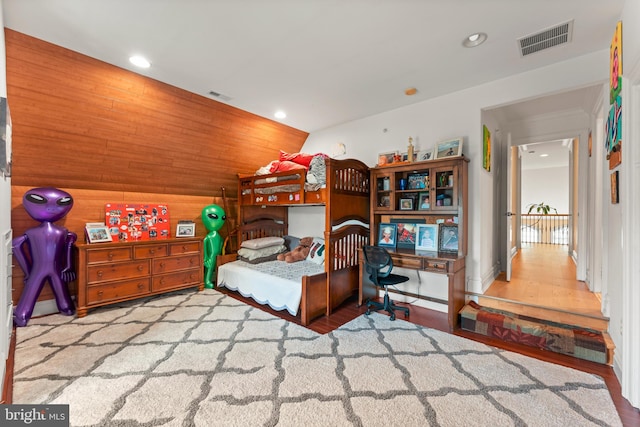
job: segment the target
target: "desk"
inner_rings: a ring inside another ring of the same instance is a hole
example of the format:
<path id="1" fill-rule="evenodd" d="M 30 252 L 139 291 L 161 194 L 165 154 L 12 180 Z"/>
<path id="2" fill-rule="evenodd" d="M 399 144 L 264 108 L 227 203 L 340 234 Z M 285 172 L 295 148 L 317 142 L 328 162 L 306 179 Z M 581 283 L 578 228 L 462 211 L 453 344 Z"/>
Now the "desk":
<path id="1" fill-rule="evenodd" d="M 414 250 L 405 249 L 388 250 L 393 260 L 394 268 L 398 267 L 448 275 L 448 321 L 450 333 L 459 327 L 458 314 L 465 304 L 465 257 L 455 254 L 433 253 L 433 257 L 416 254 Z M 367 277 L 362 249 L 359 249 L 359 282 L 358 305 L 364 304 L 368 298 L 375 298 L 379 289 Z"/>

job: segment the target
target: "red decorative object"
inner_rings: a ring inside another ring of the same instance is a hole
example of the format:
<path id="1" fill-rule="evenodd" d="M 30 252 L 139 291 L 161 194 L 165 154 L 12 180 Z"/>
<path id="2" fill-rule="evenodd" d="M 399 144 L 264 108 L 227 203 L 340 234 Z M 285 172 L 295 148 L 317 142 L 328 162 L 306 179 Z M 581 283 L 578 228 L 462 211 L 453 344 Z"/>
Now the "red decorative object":
<path id="1" fill-rule="evenodd" d="M 161 239 L 170 237 L 170 226 L 168 206 L 165 204 L 135 204 L 107 203 L 105 206 L 105 223 L 109 228 L 113 241 L 131 241 Z"/>

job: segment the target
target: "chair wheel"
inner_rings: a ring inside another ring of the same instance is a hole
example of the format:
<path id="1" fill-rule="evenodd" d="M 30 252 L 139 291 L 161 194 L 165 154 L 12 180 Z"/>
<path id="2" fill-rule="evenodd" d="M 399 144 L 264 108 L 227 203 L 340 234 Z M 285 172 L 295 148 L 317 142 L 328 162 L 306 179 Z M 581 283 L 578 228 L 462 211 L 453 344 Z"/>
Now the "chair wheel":
<path id="1" fill-rule="evenodd" d="M 391 314 L 390 316 L 390 320 L 393 321 L 394 321 L 396 317 L 395 314 Z"/>
<path id="2" fill-rule="evenodd" d="M 365 314 L 365 315 L 369 316 L 367 315 L 370 315 L 370 310 L 367 310 Z"/>

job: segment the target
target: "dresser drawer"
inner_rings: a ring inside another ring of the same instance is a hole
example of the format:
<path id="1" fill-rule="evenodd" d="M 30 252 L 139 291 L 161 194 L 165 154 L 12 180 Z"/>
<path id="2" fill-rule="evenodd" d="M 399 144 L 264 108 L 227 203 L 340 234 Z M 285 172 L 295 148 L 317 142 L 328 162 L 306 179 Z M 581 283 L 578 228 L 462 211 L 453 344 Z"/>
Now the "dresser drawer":
<path id="1" fill-rule="evenodd" d="M 165 258 L 152 260 L 153 266 L 152 270 L 153 274 L 157 274 L 189 269 L 196 268 L 201 265 L 199 252 L 197 254 Z"/>
<path id="2" fill-rule="evenodd" d="M 87 263 L 89 264 L 103 262 L 107 262 L 124 261 L 132 259 L 132 252 L 131 247 L 122 247 L 118 248 L 114 248 L 94 250 L 87 250 Z"/>
<path id="3" fill-rule="evenodd" d="M 145 295 L 150 291 L 150 278 L 142 278 L 140 279 L 135 279 L 95 286 L 89 286 L 87 290 L 87 304 L 93 304 L 113 300 Z"/>
<path id="4" fill-rule="evenodd" d="M 441 272 L 446 272 L 448 267 L 448 262 L 446 261 L 436 260 L 432 260 L 426 259 L 424 268 L 425 270 L 429 270 Z"/>
<path id="5" fill-rule="evenodd" d="M 188 253 L 199 253 L 200 249 L 200 244 L 196 241 L 188 241 L 190 242 L 178 243 L 173 243 L 169 245 L 169 255 L 178 255 Z"/>
<path id="6" fill-rule="evenodd" d="M 406 257 L 396 258 L 392 256 L 393 263 L 394 267 L 404 267 L 410 269 L 422 269 L 423 262 L 422 258 L 412 258 Z"/>
<path id="7" fill-rule="evenodd" d="M 168 245 L 165 243 L 161 244 L 153 245 L 142 245 L 134 247 L 134 251 L 135 259 L 163 257 L 168 255 Z"/>
<path id="8" fill-rule="evenodd" d="M 93 283 L 131 278 L 149 276 L 150 274 L 150 260 L 141 260 L 137 261 L 125 262 L 120 263 L 104 264 L 87 267 L 87 278 L 88 283 Z"/>
<path id="9" fill-rule="evenodd" d="M 181 287 L 189 284 L 198 285 L 202 280 L 202 274 L 201 269 L 197 269 L 189 270 L 156 276 L 152 277 L 152 291 L 155 292 L 166 289 Z"/>

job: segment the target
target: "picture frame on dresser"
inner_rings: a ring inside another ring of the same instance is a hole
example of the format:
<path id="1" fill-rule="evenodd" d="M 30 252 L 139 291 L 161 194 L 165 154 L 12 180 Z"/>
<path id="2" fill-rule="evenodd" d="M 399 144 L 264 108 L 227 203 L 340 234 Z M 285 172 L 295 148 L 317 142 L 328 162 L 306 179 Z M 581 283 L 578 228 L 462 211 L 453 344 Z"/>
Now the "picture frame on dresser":
<path id="1" fill-rule="evenodd" d="M 182 238 L 183 237 L 194 237 L 195 235 L 195 223 L 178 223 L 176 229 L 176 237 Z"/>
<path id="2" fill-rule="evenodd" d="M 87 242 L 89 243 L 112 242 L 112 237 L 109 228 L 103 224 L 98 225 L 88 225 L 85 227 Z"/>

